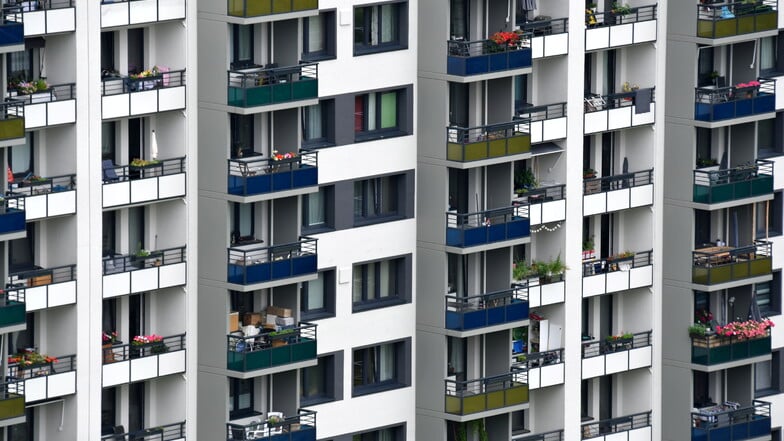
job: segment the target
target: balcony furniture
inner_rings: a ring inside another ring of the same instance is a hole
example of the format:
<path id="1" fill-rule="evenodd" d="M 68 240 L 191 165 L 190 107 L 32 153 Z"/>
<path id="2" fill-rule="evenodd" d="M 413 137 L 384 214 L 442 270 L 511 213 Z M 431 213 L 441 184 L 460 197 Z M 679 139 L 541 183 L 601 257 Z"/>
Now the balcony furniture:
<path id="1" fill-rule="evenodd" d="M 111 160 L 102 160 L 103 175 L 103 179 L 104 183 L 111 182 L 119 182 L 117 181 L 128 179 L 128 176 L 124 175 L 118 175 L 116 172 L 116 167 Z"/>

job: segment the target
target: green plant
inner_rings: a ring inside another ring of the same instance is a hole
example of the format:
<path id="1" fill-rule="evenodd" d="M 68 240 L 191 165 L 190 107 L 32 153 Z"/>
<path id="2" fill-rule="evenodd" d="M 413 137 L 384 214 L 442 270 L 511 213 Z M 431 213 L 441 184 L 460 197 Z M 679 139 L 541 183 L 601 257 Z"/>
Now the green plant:
<path id="1" fill-rule="evenodd" d="M 708 326 L 704 324 L 700 323 L 694 323 L 693 325 L 689 326 L 688 331 L 689 335 L 692 336 L 703 336 L 705 335 L 707 330 L 708 330 Z"/>
<path id="2" fill-rule="evenodd" d="M 705 167 L 718 165 L 718 161 L 716 159 L 712 158 L 698 158 L 697 161 L 697 167 Z"/>
<path id="3" fill-rule="evenodd" d="M 556 259 L 552 260 L 546 264 L 546 269 L 549 276 L 558 275 L 562 274 L 569 269 L 561 259 L 561 255 L 559 254 Z"/>
<path id="4" fill-rule="evenodd" d="M 538 187 L 539 184 L 531 168 L 526 168 L 518 171 L 515 175 L 515 189 L 529 189 Z"/>
<path id="5" fill-rule="evenodd" d="M 620 334 L 614 335 L 610 335 L 606 337 L 605 338 L 606 341 L 611 342 L 622 340 L 630 340 L 634 338 L 633 334 L 628 332 L 625 332 Z"/>
<path id="6" fill-rule="evenodd" d="M 595 249 L 594 236 L 595 235 L 591 235 L 587 240 L 583 241 L 582 247 L 582 251 L 591 251 Z"/>
<path id="7" fill-rule="evenodd" d="M 155 160 L 147 160 L 138 158 L 134 158 L 130 163 L 131 166 L 137 167 L 141 167 L 156 164 L 160 162 L 161 161 Z"/>
<path id="8" fill-rule="evenodd" d="M 621 15 L 626 15 L 631 13 L 632 12 L 632 8 L 627 4 L 622 4 L 619 2 L 614 2 L 612 5 L 611 9 L 614 14 Z"/>
<path id="9" fill-rule="evenodd" d="M 597 6 L 597 4 L 595 3 L 588 3 L 587 6 L 588 9 L 595 9 Z"/>
<path id="10" fill-rule="evenodd" d="M 583 174 L 583 179 L 595 178 L 597 171 L 591 168 L 586 168 L 588 169 L 584 169 Z"/>
<path id="11" fill-rule="evenodd" d="M 523 280 L 528 278 L 535 273 L 535 272 L 531 264 L 523 260 L 514 263 L 512 268 L 513 274 L 513 279 L 518 280 Z"/>

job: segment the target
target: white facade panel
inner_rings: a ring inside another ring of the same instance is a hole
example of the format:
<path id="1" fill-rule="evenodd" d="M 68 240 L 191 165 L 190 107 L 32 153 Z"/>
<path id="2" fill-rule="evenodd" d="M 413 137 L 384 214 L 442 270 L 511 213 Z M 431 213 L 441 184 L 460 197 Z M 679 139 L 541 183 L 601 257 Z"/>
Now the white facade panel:
<path id="1" fill-rule="evenodd" d="M 125 205 L 130 203 L 130 182 L 128 181 L 113 183 L 103 184 L 102 191 L 103 189 L 103 208 L 121 205 Z"/>
<path id="2" fill-rule="evenodd" d="M 130 378 L 131 382 L 139 381 L 157 377 L 158 356 L 147 356 L 145 357 L 137 358 L 131 360 L 131 367 Z"/>
<path id="3" fill-rule="evenodd" d="M 591 378 L 604 375 L 604 366 L 605 360 L 603 355 L 598 356 L 587 358 L 582 359 L 582 378 L 585 379 Z"/>
<path id="4" fill-rule="evenodd" d="M 103 298 L 109 298 L 129 294 L 130 284 L 130 272 L 122 272 L 122 273 L 106 275 L 103 276 Z"/>
<path id="5" fill-rule="evenodd" d="M 610 26 L 610 47 L 613 47 L 629 45 L 633 43 L 634 24 L 625 24 L 621 25 Z"/>
<path id="6" fill-rule="evenodd" d="M 185 196 L 186 192 L 185 188 L 186 186 L 186 173 L 179 173 L 179 174 L 160 176 L 159 178 L 159 186 L 158 191 L 160 199 Z"/>
<path id="7" fill-rule="evenodd" d="M 129 2 L 130 7 L 129 20 L 129 24 L 137 24 L 155 22 L 157 19 L 157 0 L 136 0 L 138 1 Z"/>
<path id="8" fill-rule="evenodd" d="M 130 272 L 131 282 L 131 292 L 134 293 L 154 290 L 158 288 L 158 267 L 142 269 Z"/>
<path id="9" fill-rule="evenodd" d="M 48 125 L 55 125 L 73 123 L 76 121 L 76 99 L 68 99 L 70 100 L 57 101 L 53 101 L 46 104 L 47 110 Z M 26 105 L 25 111 L 27 111 L 27 107 Z"/>
<path id="10" fill-rule="evenodd" d="M 606 193 L 596 193 L 598 194 L 585 195 L 583 198 L 583 212 L 584 216 L 588 216 L 602 213 L 606 212 Z"/>
<path id="11" fill-rule="evenodd" d="M 778 156 L 770 158 L 765 158 L 774 162 L 773 169 L 773 177 L 774 181 L 773 186 L 774 190 L 784 189 L 784 156 Z"/>
<path id="12" fill-rule="evenodd" d="M 772 269 L 781 269 L 784 264 L 784 236 L 778 236 L 767 239 L 771 242 L 772 252 Z"/>
<path id="13" fill-rule="evenodd" d="M 129 94 L 118 94 L 116 95 L 102 96 L 102 118 L 107 119 L 125 117 L 129 115 L 129 104 L 130 106 Z"/>
<path id="14" fill-rule="evenodd" d="M 185 86 L 181 86 L 177 87 L 170 87 L 157 90 L 159 93 L 158 101 L 159 99 L 159 106 L 158 111 L 165 111 L 181 109 L 185 108 L 186 101 L 185 94 Z"/>
<path id="15" fill-rule="evenodd" d="M 130 181 L 131 189 L 131 194 L 130 203 L 136 203 L 145 202 L 158 199 L 158 180 L 155 178 L 149 178 Z"/>
<path id="16" fill-rule="evenodd" d="M 775 91 L 776 95 L 775 100 L 775 107 L 776 111 L 784 109 L 784 76 L 773 77 L 775 81 Z M 782 10 L 779 10 L 779 17 L 782 13 Z"/>
<path id="17" fill-rule="evenodd" d="M 606 193 L 607 199 L 607 212 L 615 211 L 629 208 L 629 203 L 630 199 L 629 188 L 625 189 L 609 191 Z"/>
<path id="18" fill-rule="evenodd" d="M 130 369 L 130 361 L 121 361 L 112 363 L 104 364 L 102 370 L 102 387 L 109 387 L 130 382 L 129 381 Z"/>
<path id="19" fill-rule="evenodd" d="M 159 288 L 164 288 L 186 284 L 186 265 L 185 262 L 171 265 L 166 265 L 158 267 L 159 273 Z"/>
<path id="20" fill-rule="evenodd" d="M 629 369 L 634 369 L 651 366 L 652 362 L 652 346 L 647 346 L 647 347 L 631 349 L 629 352 Z"/>

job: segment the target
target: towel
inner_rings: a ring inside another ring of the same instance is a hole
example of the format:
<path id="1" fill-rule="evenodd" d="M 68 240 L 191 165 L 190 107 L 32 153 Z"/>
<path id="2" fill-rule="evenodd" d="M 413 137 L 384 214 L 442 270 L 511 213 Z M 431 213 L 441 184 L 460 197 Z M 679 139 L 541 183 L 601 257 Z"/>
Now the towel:
<path id="1" fill-rule="evenodd" d="M 650 111 L 650 106 L 652 94 L 652 89 L 648 88 L 649 89 L 640 89 L 636 91 L 635 102 L 636 107 L 635 112 L 637 114 L 646 113 Z"/>

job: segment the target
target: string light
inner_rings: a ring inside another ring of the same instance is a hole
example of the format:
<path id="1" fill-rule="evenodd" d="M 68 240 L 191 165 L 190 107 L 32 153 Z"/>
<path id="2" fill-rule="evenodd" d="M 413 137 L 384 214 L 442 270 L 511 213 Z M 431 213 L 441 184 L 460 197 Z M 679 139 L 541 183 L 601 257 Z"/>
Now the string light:
<path id="1" fill-rule="evenodd" d="M 534 233 L 537 233 L 542 231 L 553 232 L 561 228 L 561 222 L 557 222 L 553 227 L 549 227 L 548 224 L 543 224 L 538 227 L 537 229 L 531 228 L 530 231 Z"/>

